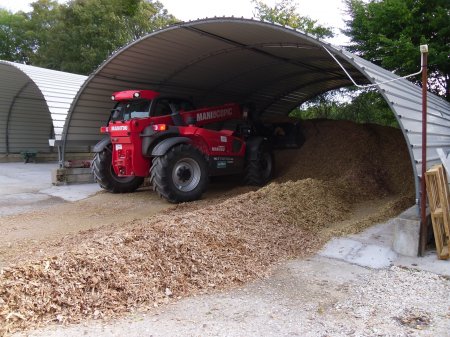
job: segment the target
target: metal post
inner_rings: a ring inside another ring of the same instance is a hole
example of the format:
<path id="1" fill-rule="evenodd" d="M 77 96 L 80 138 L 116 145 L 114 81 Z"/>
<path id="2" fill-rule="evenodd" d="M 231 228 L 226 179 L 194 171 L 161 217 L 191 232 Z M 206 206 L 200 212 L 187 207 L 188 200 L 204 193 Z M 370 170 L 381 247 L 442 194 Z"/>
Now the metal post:
<path id="1" fill-rule="evenodd" d="M 427 168 L 426 169 L 427 159 L 427 67 L 428 45 L 421 45 L 420 48 L 422 60 L 422 130 L 422 147 L 421 190 L 420 204 L 421 220 L 420 232 L 419 253 L 420 257 L 424 255 L 426 246 L 428 233 L 427 229 L 426 202 L 427 197 L 426 190 L 425 175 Z"/>

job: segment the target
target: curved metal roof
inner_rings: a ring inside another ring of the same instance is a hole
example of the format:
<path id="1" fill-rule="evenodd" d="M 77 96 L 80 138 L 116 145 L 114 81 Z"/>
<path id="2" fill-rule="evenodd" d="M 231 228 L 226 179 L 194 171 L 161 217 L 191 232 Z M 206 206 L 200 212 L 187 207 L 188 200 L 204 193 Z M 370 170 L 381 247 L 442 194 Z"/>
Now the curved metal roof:
<path id="1" fill-rule="evenodd" d="M 99 128 L 106 120 L 112 105 L 109 99 L 113 91 L 129 89 L 152 89 L 164 94 L 190 97 L 198 106 L 224 103 L 229 101 L 254 103 L 257 111 L 264 115 L 278 114 L 286 115 L 295 107 L 319 94 L 333 89 L 353 85 L 341 68 L 323 47 L 325 47 L 338 59 L 358 84 L 376 83 L 397 77 L 393 74 L 360 58 L 296 30 L 264 22 L 245 19 L 225 18 L 214 18 L 179 24 L 148 35 L 120 49 L 101 65 L 88 79 L 78 94 L 70 111 L 63 133 L 64 149 L 70 149 L 72 145 L 89 142 L 94 143 L 102 137 L 99 133 Z M 420 119 L 421 89 L 404 79 L 378 86 L 389 103 L 401 126 L 410 149 L 418 192 L 418 177 L 420 158 Z M 432 117 L 429 122 L 429 148 L 434 150 L 437 145 L 450 148 L 449 104 L 430 94 L 429 112 Z M 430 150 L 430 166 L 435 159 Z"/>
<path id="2" fill-rule="evenodd" d="M 400 79 L 395 74 L 347 52 L 344 52 L 349 58 L 353 60 L 370 79 L 374 83 L 379 83 L 377 87 L 388 103 L 396 117 L 403 132 L 410 151 L 412 161 L 415 175 L 420 177 L 421 173 L 422 151 L 422 89 L 409 81 L 404 79 Z M 450 103 L 439 97 L 428 92 L 427 97 L 427 168 L 441 162 L 435 149 L 440 148 L 450 150 Z M 394 79 L 398 79 L 394 82 L 386 82 Z"/>
<path id="3" fill-rule="evenodd" d="M 32 149 L 42 152 L 50 152 L 48 140 L 55 137 L 60 140 L 69 108 L 76 94 L 87 77 L 85 76 L 62 72 L 0 60 L 0 136 L 4 141 L 0 142 L 0 153 L 19 153 L 20 151 Z"/>

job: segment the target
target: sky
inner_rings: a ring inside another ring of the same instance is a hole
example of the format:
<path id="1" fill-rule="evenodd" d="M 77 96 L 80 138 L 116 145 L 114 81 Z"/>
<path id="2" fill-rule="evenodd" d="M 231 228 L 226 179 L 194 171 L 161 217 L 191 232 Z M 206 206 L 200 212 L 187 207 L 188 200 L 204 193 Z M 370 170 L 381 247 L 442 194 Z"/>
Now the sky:
<path id="1" fill-rule="evenodd" d="M 201 18 L 219 16 L 231 16 L 249 18 L 253 17 L 253 11 L 254 7 L 250 0 L 159 0 L 170 13 L 179 19 L 185 21 L 194 20 Z M 344 28 L 345 11 L 344 0 L 296 0 L 298 7 L 298 13 L 303 16 L 308 16 L 312 19 L 317 20 L 320 24 L 334 28 L 334 33 L 339 36 L 327 41 L 335 44 L 342 45 L 346 43 L 348 39 L 340 33 L 339 29 Z M 0 7 L 5 8 L 14 12 L 19 10 L 26 11 L 32 10 L 29 4 L 34 0 L 0 0 Z M 271 7 L 277 0 L 262 0 Z M 60 2 L 66 2 L 66 0 L 57 0 Z"/>

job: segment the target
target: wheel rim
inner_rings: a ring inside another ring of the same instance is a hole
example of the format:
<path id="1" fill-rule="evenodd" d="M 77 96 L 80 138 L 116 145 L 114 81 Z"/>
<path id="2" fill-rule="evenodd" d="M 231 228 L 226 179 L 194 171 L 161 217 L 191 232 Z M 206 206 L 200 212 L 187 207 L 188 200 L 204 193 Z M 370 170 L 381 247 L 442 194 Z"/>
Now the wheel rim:
<path id="1" fill-rule="evenodd" d="M 187 192 L 191 191 L 195 189 L 199 183 L 201 176 L 201 170 L 199 164 L 193 159 L 189 158 L 185 158 L 178 161 L 174 166 L 172 173 L 172 180 L 174 184 L 177 189 L 183 192 Z"/>

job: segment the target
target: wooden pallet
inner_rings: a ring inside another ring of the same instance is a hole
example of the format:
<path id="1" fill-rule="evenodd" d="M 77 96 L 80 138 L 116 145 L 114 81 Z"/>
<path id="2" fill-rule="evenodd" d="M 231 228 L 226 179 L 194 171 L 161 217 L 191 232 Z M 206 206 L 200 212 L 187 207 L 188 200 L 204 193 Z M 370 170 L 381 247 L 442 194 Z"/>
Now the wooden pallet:
<path id="1" fill-rule="evenodd" d="M 430 169 L 425 174 L 427 192 L 432 222 L 438 258 L 441 259 L 449 259 L 450 241 L 449 239 L 450 235 L 450 198 L 447 177 L 446 173 L 442 165 L 437 165 Z"/>

